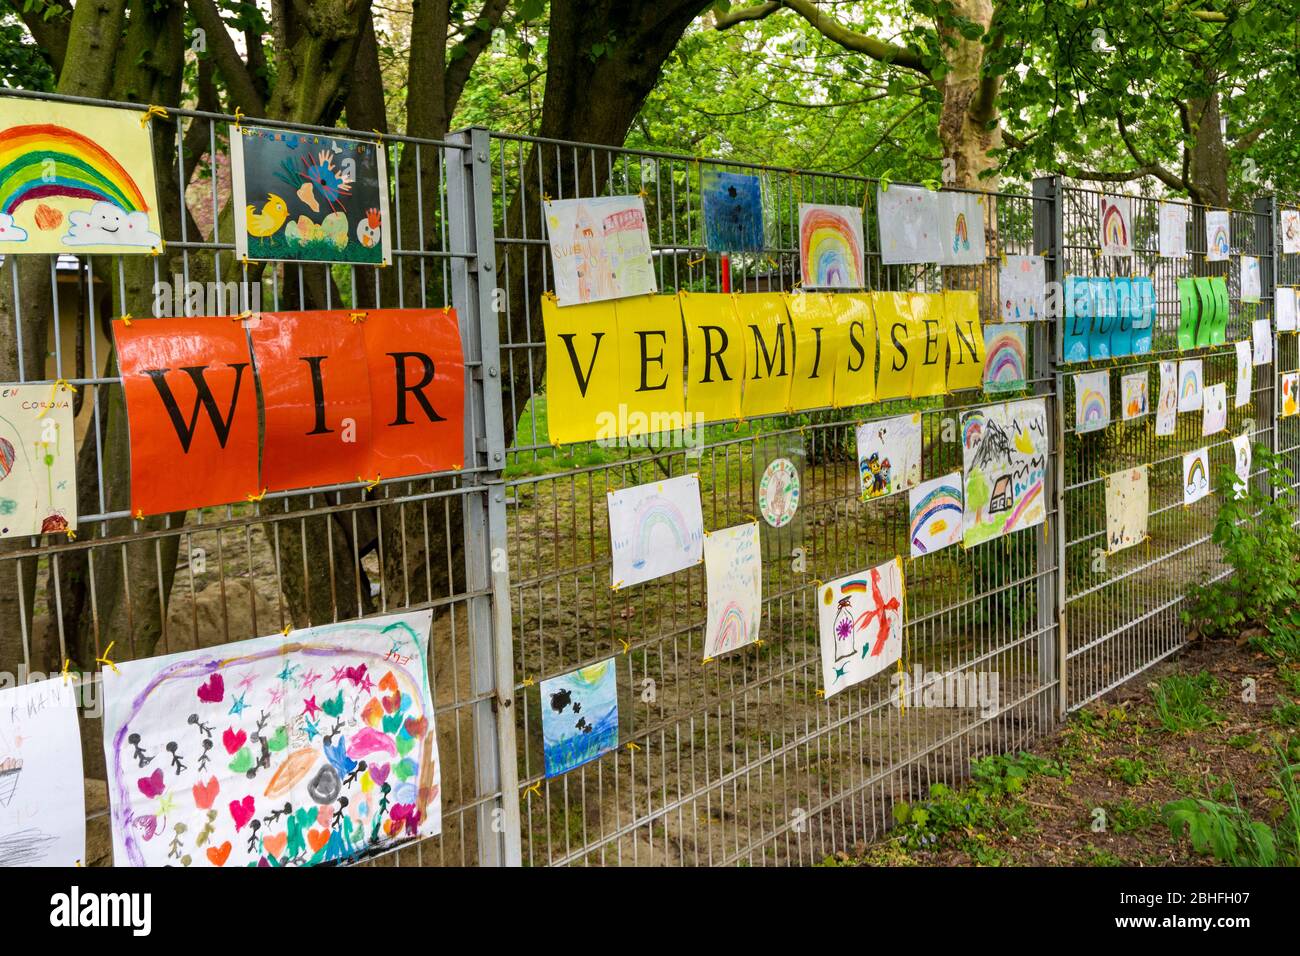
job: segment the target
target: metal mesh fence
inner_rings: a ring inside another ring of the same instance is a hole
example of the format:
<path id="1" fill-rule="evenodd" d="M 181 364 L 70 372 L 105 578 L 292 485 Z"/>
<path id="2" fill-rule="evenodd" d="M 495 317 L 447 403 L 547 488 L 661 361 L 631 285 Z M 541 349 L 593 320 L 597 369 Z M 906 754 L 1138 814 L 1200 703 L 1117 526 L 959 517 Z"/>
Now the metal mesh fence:
<path id="1" fill-rule="evenodd" d="M 1187 205 L 1187 257 L 1169 258 L 1159 256 L 1159 200 L 1132 197 L 1133 256 L 1120 258 L 1101 257 L 1098 208 L 1104 192 L 1057 184 L 1061 212 L 1058 239 L 1063 276 L 1150 276 L 1154 279 L 1157 311 L 1150 353 L 1087 363 L 1061 363 L 1058 389 L 1064 410 L 1063 487 L 1065 620 L 1069 707 L 1078 708 L 1179 648 L 1185 639 L 1179 611 L 1189 584 L 1209 581 L 1227 574 L 1211 541 L 1218 497 L 1215 493 L 1188 507 L 1183 504 L 1182 454 L 1208 447 L 1212 488 L 1221 494 L 1217 477 L 1222 467 L 1233 462 L 1232 438 L 1249 426 L 1254 441 L 1272 447 L 1274 439 L 1274 365 L 1254 365 L 1250 403 L 1235 408 L 1236 341 L 1251 339 L 1254 318 L 1272 319 L 1273 219 L 1270 209 L 1230 211 L 1231 253 L 1227 261 L 1208 261 L 1204 206 Z M 1179 414 L 1174 435 L 1156 436 L 1154 407 L 1159 385 L 1159 362 L 1201 359 L 1204 384 L 1227 383 L 1229 398 L 1226 430 L 1203 438 L 1200 412 Z M 1179 352 L 1177 337 L 1179 314 L 1178 278 L 1223 275 L 1227 282 L 1231 308 L 1224 345 Z M 1106 555 L 1105 476 L 1149 463 L 1150 508 L 1147 541 L 1115 554 Z M 1081 434 L 1074 429 L 1074 373 L 1109 369 L 1114 423 L 1107 429 Z M 1153 412 L 1125 422 L 1120 416 L 1120 377 L 1136 373 L 1147 374 Z M 1258 256 L 1261 267 L 1261 302 L 1244 304 L 1239 297 L 1242 255 Z"/>
<path id="2" fill-rule="evenodd" d="M 1001 677 L 999 708 L 903 709 L 885 674 L 826 701 L 822 699 L 814 584 L 908 553 L 907 498 L 860 501 L 853 427 L 860 422 L 918 410 L 924 423 L 923 481 L 962 467 L 957 421 L 962 409 L 986 403 L 981 392 L 709 425 L 703 442 L 687 451 L 596 445 L 549 449 L 545 430 L 544 337 L 536 297 L 553 286 L 539 206 L 546 199 L 641 193 L 645 199 L 660 291 L 718 292 L 728 266 L 733 291 L 790 291 L 798 281 L 798 203 L 817 202 L 861 207 L 865 215 L 868 287 L 875 290 L 977 289 L 985 318 L 992 313 L 1001 254 L 1041 252 L 1047 201 L 1018 193 L 982 197 L 990 258 L 980 267 L 884 266 L 876 246 L 876 182 L 867 179 L 508 136 L 492 137 L 498 255 L 508 303 L 501 325 L 508 419 L 518 421 L 508 465 L 512 609 L 520 703 L 519 723 L 523 858 L 528 864 L 782 864 L 809 862 L 881 832 L 895 802 L 921 796 L 931 783 L 963 776 L 972 758 L 1019 747 L 1053 722 L 1057 631 L 1054 512 L 1045 526 L 967 551 L 952 549 L 906 562 L 907 612 L 905 666 L 933 671 L 995 672 Z M 703 569 L 681 572 L 628 591 L 610 590 L 605 491 L 689 472 L 700 474 L 707 529 L 737 524 L 756 514 L 756 477 L 774 447 L 804 463 L 799 525 L 763 560 L 763 645 L 703 663 Z M 561 777 L 543 777 L 539 681 L 612 656 L 618 661 L 621 749 Z M 761 175 L 767 225 L 764 251 L 722 261 L 703 247 L 699 177 L 703 165 Z M 1033 342 L 1031 391 L 1051 398 L 1046 324 Z"/>
<path id="3" fill-rule="evenodd" d="M 0 307 L 7 337 L 2 381 L 76 385 L 79 537 L 0 541 L 0 667 L 55 672 L 70 659 L 93 691 L 98 658 L 128 659 L 226 643 L 284 628 L 432 607 L 430 667 L 443 768 L 443 835 L 387 854 L 380 862 L 402 864 L 791 864 L 812 862 L 883 832 L 896 804 L 967 775 L 972 759 L 1025 746 L 1061 717 L 1180 647 L 1179 602 L 1188 584 L 1226 574 L 1209 542 L 1215 499 L 1182 507 L 1181 454 L 1207 444 L 1216 473 L 1242 427 L 1298 463 L 1297 419 L 1277 419 L 1275 366 L 1256 366 L 1251 404 L 1230 410 L 1225 432 L 1202 439 L 1199 415 L 1180 415 L 1175 436 L 1156 438 L 1153 415 L 1076 435 L 1071 374 L 1091 366 L 1062 363 L 1059 323 L 1030 323 L 1028 394 L 1046 400 L 1051 444 L 1044 525 L 970 548 L 909 558 L 907 495 L 860 500 L 855 426 L 911 411 L 922 417 L 924 481 L 961 468 L 960 413 L 997 401 L 975 388 L 944 396 L 707 424 L 700 442 L 684 447 L 619 442 L 553 447 L 547 439 L 545 348 L 539 298 L 554 285 L 542 210 L 545 199 L 639 194 L 644 198 L 661 292 L 792 291 L 799 287 L 798 203 L 818 201 L 863 209 L 868 290 L 976 290 L 985 324 L 997 314 L 999 265 L 1006 254 L 1043 254 L 1049 276 L 1153 275 L 1158 311 L 1151 353 L 1107 361 L 1113 395 L 1122 376 L 1191 354 L 1204 360 L 1206 382 L 1232 381 L 1235 341 L 1249 337 L 1252 317 L 1272 318 L 1274 284 L 1300 284 L 1299 256 L 1277 256 L 1273 200 L 1232 214 L 1233 252 L 1228 263 L 1205 262 L 1204 209 L 1190 208 L 1188 259 L 1156 255 L 1157 201 L 1133 197 L 1134 256 L 1121 264 L 1098 257 L 1097 192 L 1050 179 L 981 196 L 988 256 L 974 267 L 885 266 L 878 247 L 876 180 L 469 130 L 441 142 L 383 137 L 393 191 L 394 263 L 386 268 L 236 262 L 229 188 L 229 116 L 174 109 L 152 126 L 167 249 L 159 256 L 7 256 L 0 265 Z M 277 494 L 242 504 L 137 520 L 128 511 L 127 419 L 107 324 L 112 317 L 317 309 L 454 305 L 467 358 L 466 467 L 461 472 Z M 762 644 L 704 662 L 703 567 L 612 591 L 605 492 L 692 471 L 700 476 L 706 529 L 751 520 L 764 463 L 777 454 L 799 461 L 804 481 L 798 520 L 764 543 Z M 823 700 L 817 634 L 816 584 L 904 556 L 907 611 L 902 665 L 908 674 L 996 675 L 996 706 L 902 707 L 890 673 Z M 542 770 L 540 682 L 613 656 L 619 674 L 620 748 L 559 777 Z M 704 250 L 699 174 L 707 167 L 761 176 L 766 227 L 762 252 L 722 257 Z M 1104 476 L 1143 462 L 1153 466 L 1149 541 L 1104 560 Z M 1177 352 L 1177 277 L 1226 274 L 1232 305 L 1226 346 Z M 101 726 L 92 716 L 82 720 L 91 862 L 109 862 Z M 1262 302 L 1240 302 L 1239 256 L 1261 258 Z M 225 301 L 185 305 L 189 283 L 234 291 Z M 1300 366 L 1294 335 L 1275 341 L 1277 370 Z M 376 135 L 289 127 L 308 135 Z"/>
<path id="4" fill-rule="evenodd" d="M 422 178 L 393 177 L 394 261 L 390 268 L 294 264 L 265 266 L 235 260 L 229 165 L 230 116 L 173 109 L 151 124 L 166 250 L 159 256 L 87 255 L 8 255 L 0 268 L 6 342 L 13 364 L 2 377 L 9 382 L 69 382 L 75 389 L 79 529 L 75 540 L 9 539 L 0 546 L 0 670 L 58 674 L 66 660 L 85 671 L 83 697 L 98 696 L 100 659 L 119 661 L 215 645 L 298 627 L 409 609 L 435 609 L 429 668 L 443 765 L 443 836 L 388 854 L 401 864 L 467 864 L 499 858 L 499 831 L 486 828 L 502 811 L 495 748 L 495 684 L 488 570 L 486 460 L 468 456 L 464 472 L 276 494 L 242 504 L 134 520 L 128 506 L 127 422 L 109 323 L 120 316 L 227 315 L 261 311 L 398 306 L 456 306 L 461 315 L 468 380 L 482 367 L 476 308 L 468 307 L 465 262 L 473 256 L 464 164 L 469 145 L 391 137 L 381 140 L 391 170 L 405 162 L 426 173 Z M 90 863 L 110 860 L 101 719 L 85 716 L 82 722 Z M 480 448 L 485 426 L 480 385 L 471 384 L 466 405 L 467 448 Z M 296 132 L 328 139 L 345 131 L 295 128 Z M 373 133 L 349 133 L 374 142 Z"/>

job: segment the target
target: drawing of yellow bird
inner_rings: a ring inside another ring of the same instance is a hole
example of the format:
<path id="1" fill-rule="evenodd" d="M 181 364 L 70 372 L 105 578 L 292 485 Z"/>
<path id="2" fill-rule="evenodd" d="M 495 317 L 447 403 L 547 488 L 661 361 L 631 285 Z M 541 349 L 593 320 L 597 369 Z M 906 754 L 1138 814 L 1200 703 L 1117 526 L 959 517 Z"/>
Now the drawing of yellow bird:
<path id="1" fill-rule="evenodd" d="M 267 237 L 272 235 L 282 227 L 288 216 L 288 206 L 282 198 L 274 194 L 268 194 L 267 199 L 261 213 L 256 213 L 253 204 L 246 205 L 246 218 L 247 230 L 250 235 L 261 237 Z"/>

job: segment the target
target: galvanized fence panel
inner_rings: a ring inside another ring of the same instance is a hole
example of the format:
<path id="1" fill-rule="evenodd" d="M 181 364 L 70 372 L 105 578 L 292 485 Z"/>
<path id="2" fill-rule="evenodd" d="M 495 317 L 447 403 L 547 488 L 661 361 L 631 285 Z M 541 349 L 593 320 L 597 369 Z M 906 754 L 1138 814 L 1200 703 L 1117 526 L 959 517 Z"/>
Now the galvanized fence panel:
<path id="1" fill-rule="evenodd" d="M 956 423 L 962 408 L 989 403 L 978 389 L 930 401 L 903 401 L 708 426 L 703 443 L 692 449 L 590 444 L 553 449 L 547 441 L 543 329 L 538 301 L 553 286 L 541 208 L 544 199 L 639 194 L 645 199 L 660 291 L 719 291 L 725 266 L 703 247 L 699 182 L 702 165 L 762 175 L 769 228 L 763 253 L 729 257 L 734 291 L 792 290 L 798 283 L 797 219 L 800 200 L 856 206 L 865 210 L 869 289 L 977 289 L 985 320 L 992 314 L 1001 254 L 1044 252 L 1051 198 L 1010 192 L 983 196 L 990 255 L 983 267 L 884 267 L 876 245 L 876 182 L 862 178 L 516 136 L 493 135 L 494 209 L 504 305 L 501 327 L 506 423 L 514 428 L 506 473 L 517 688 L 523 859 L 526 864 L 783 864 L 809 862 L 882 832 L 896 802 L 922 796 L 931 783 L 962 777 L 975 756 L 1015 749 L 1052 726 L 1058 709 L 1057 515 L 1050 505 L 1047 525 L 969 550 L 955 549 L 908 560 L 907 495 L 865 503 L 859 500 L 854 425 L 916 409 L 923 415 L 925 480 L 962 466 Z M 704 577 L 699 567 L 616 593 L 610 587 L 605 491 L 693 471 L 701 476 L 706 529 L 737 524 L 756 514 L 754 460 L 770 445 L 803 450 L 802 531 L 763 561 L 763 645 L 703 663 Z M 1001 679 L 999 705 L 983 714 L 973 709 L 899 708 L 887 674 L 822 701 L 814 584 L 896 557 L 906 560 L 907 612 L 905 664 L 931 671 L 995 672 Z M 618 668 L 621 748 L 560 777 L 545 778 L 541 756 L 540 681 L 613 656 Z M 1049 324 L 1040 323 L 1034 336 L 1031 391 L 1053 404 Z M 796 570 L 789 550 L 802 547 L 807 566 Z M 1055 476 L 1048 476 L 1048 501 L 1055 501 Z"/>
<path id="2" fill-rule="evenodd" d="M 321 138 L 344 135 L 375 142 L 386 152 L 393 191 L 394 258 L 389 268 L 236 262 L 230 204 L 229 126 L 236 117 L 181 109 L 151 120 L 166 250 L 159 256 L 85 255 L 8 255 L 0 266 L 14 365 L 3 378 L 11 382 L 68 382 L 76 387 L 79 519 L 76 541 L 41 538 L 4 541 L 0 553 L 0 669 L 58 673 L 65 660 L 82 669 L 85 694 L 98 698 L 100 657 L 128 659 L 216 645 L 296 627 L 406 610 L 434 609 L 430 670 L 442 766 L 443 834 L 384 854 L 384 862 L 413 865 L 494 863 L 514 860 L 506 833 L 514 813 L 514 761 L 501 762 L 500 747 L 513 756 L 513 723 L 499 713 L 499 687 L 510 697 L 509 655 L 497 652 L 491 549 L 505 546 L 499 389 L 484 380 L 484 355 L 496 355 L 495 324 L 479 327 L 481 289 L 472 277 L 493 251 L 489 206 L 475 200 L 472 143 L 468 135 L 446 142 L 244 120 Z M 467 361 L 466 462 L 464 471 L 274 494 L 245 503 L 133 521 L 128 505 L 127 430 L 109 323 L 118 316 L 218 315 L 324 308 L 362 309 L 376 306 L 457 307 Z M 88 716 L 82 720 L 90 862 L 106 863 L 110 855 L 101 720 Z M 186 283 L 195 283 L 204 304 L 185 305 Z M 424 175 L 407 180 L 397 173 L 403 159 Z M 142 105 L 98 103 L 139 112 Z"/>
<path id="3" fill-rule="evenodd" d="M 1232 438 L 1250 425 L 1255 442 L 1274 447 L 1275 364 L 1253 367 L 1252 402 L 1237 409 L 1233 403 L 1236 375 L 1235 341 L 1250 340 L 1254 318 L 1272 318 L 1273 218 L 1269 207 L 1231 211 L 1231 255 L 1227 261 L 1208 262 L 1204 206 L 1188 205 L 1187 258 L 1166 258 L 1159 255 L 1159 199 L 1132 196 L 1133 257 L 1102 257 L 1098 207 L 1105 191 L 1051 181 L 1060 203 L 1059 226 L 1053 241 L 1061 271 L 1058 276 L 1153 276 L 1158 307 L 1150 353 L 1083 363 L 1063 363 L 1058 343 L 1058 394 L 1063 415 L 1062 471 L 1065 551 L 1061 562 L 1065 610 L 1067 697 L 1071 710 L 1082 706 L 1182 647 L 1185 641 L 1184 596 L 1190 584 L 1218 579 L 1228 573 L 1210 539 L 1221 494 L 1219 470 L 1233 461 Z M 1155 435 L 1155 410 L 1159 385 L 1159 362 L 1202 359 L 1205 384 L 1228 383 L 1228 428 L 1203 438 L 1201 413 L 1179 413 L 1174 436 Z M 1179 277 L 1226 276 L 1231 307 L 1224 345 L 1186 351 L 1178 350 Z M 1114 555 L 1105 554 L 1105 477 L 1141 464 L 1150 464 L 1149 540 Z M 1075 431 L 1073 374 L 1100 369 L 1110 370 L 1113 423 L 1107 429 L 1080 434 Z M 1182 455 L 1208 446 L 1213 494 L 1186 508 L 1182 501 Z M 1120 380 L 1124 374 L 1147 372 L 1153 412 L 1135 420 L 1120 421 Z M 1241 255 L 1259 256 L 1261 264 L 1261 301 L 1257 305 L 1240 301 Z"/>
<path id="4" fill-rule="evenodd" d="M 1270 236 L 1274 249 L 1273 270 L 1274 283 L 1269 283 L 1266 275 L 1266 291 L 1282 287 L 1293 289 L 1300 288 L 1300 253 L 1285 253 L 1282 220 L 1283 210 L 1296 211 L 1300 206 L 1293 197 L 1285 201 L 1269 196 L 1257 201 L 1257 211 L 1269 215 L 1274 225 Z M 1292 473 L 1292 487 L 1300 489 L 1300 416 L 1277 417 L 1273 446 Z M 1277 334 L 1275 346 L 1275 388 L 1284 374 L 1300 372 L 1300 338 L 1295 334 Z"/>

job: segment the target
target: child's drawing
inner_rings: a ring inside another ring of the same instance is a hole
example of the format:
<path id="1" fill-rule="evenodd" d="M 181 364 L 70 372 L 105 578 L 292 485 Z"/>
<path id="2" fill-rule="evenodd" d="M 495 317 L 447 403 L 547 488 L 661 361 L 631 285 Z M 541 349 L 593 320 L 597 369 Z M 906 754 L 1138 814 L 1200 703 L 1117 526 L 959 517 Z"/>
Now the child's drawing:
<path id="1" fill-rule="evenodd" d="M 762 607 L 761 580 L 761 558 L 758 522 L 744 524 L 710 532 L 703 542 L 707 584 L 707 616 L 703 655 L 706 660 L 752 643 L 758 639 Z"/>
<path id="2" fill-rule="evenodd" d="M 617 748 L 619 737 L 619 722 L 615 660 L 612 658 L 541 682 L 541 701 L 545 771 L 547 777 L 562 774 Z"/>
<path id="3" fill-rule="evenodd" d="M 902 559 L 896 558 L 876 567 L 829 582 L 819 588 L 818 608 L 824 694 L 827 698 L 882 671 L 901 658 L 905 615 Z"/>
<path id="4" fill-rule="evenodd" d="M 696 565 L 702 560 L 704 534 L 698 474 L 687 475 L 607 493 L 612 553 L 612 586 L 617 589 L 644 582 Z"/>

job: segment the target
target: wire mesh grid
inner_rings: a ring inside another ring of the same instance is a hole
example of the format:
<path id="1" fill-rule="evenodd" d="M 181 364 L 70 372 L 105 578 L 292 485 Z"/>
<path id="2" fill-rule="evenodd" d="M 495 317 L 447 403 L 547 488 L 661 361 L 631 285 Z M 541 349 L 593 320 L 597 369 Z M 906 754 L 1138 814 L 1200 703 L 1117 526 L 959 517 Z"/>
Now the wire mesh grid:
<path id="1" fill-rule="evenodd" d="M 1003 192 L 982 197 L 989 256 L 979 268 L 885 267 L 876 248 L 876 184 L 873 180 L 511 136 L 492 137 L 497 244 L 506 305 L 501 324 L 507 420 L 518 422 L 507 469 L 512 611 L 518 688 L 523 859 L 526 864 L 790 864 L 815 860 L 878 834 L 890 823 L 892 805 L 965 774 L 973 757 L 1015 748 L 1051 726 L 1056 712 L 1055 514 L 1049 507 L 1048 525 L 967 551 L 957 548 L 909 560 L 907 495 L 861 502 L 854 425 L 911 410 L 921 413 L 924 439 L 923 480 L 961 469 L 960 411 L 987 402 L 977 389 L 942 397 L 710 425 L 693 447 L 649 449 L 621 443 L 549 448 L 545 423 L 544 335 L 536 300 L 553 285 L 540 207 L 546 199 L 638 194 L 644 198 L 660 291 L 718 292 L 726 267 L 734 291 L 790 291 L 798 282 L 797 221 L 800 201 L 856 206 L 865 212 L 868 288 L 902 290 L 975 289 L 986 321 L 993 312 L 1001 254 L 1040 252 L 1033 197 Z M 762 466 L 775 454 L 796 456 L 803 466 L 798 526 L 764 543 L 762 645 L 705 663 L 703 659 L 704 574 L 696 567 L 631 589 L 611 590 L 605 492 L 684 473 L 700 475 L 706 529 L 752 521 Z M 816 584 L 896 557 L 906 559 L 905 669 L 997 677 L 996 707 L 901 707 L 892 671 L 823 701 L 817 635 Z M 617 661 L 621 748 L 562 776 L 545 778 L 541 751 L 541 680 L 611 657 Z M 726 266 L 703 247 L 698 174 L 705 166 L 761 176 L 767 226 L 763 252 L 731 256 Z M 1046 324 L 1034 336 L 1030 390 L 1051 399 Z"/>
<path id="2" fill-rule="evenodd" d="M 1251 340 L 1254 319 L 1272 319 L 1273 218 L 1270 210 L 1230 210 L 1231 252 L 1226 261 L 1208 261 L 1204 206 L 1187 205 L 1187 256 L 1179 258 L 1159 256 L 1159 199 L 1132 196 L 1132 257 L 1102 257 L 1099 230 L 1101 191 L 1069 186 L 1061 188 L 1061 259 L 1064 276 L 1152 276 L 1158 309 L 1149 353 L 1094 362 L 1062 364 L 1060 392 L 1065 416 L 1063 508 L 1066 535 L 1063 569 L 1066 614 L 1068 697 L 1070 708 L 1079 708 L 1183 646 L 1184 630 L 1179 615 L 1187 586 L 1227 575 L 1211 538 L 1221 487 L 1219 472 L 1234 462 L 1232 439 L 1249 427 L 1253 442 L 1274 446 L 1274 365 L 1254 365 L 1249 402 L 1236 407 L 1236 341 Z M 1204 437 L 1201 411 L 1179 413 L 1174 435 L 1156 436 L 1155 425 L 1161 361 L 1201 360 L 1204 385 L 1227 383 L 1228 403 L 1227 428 Z M 1179 352 L 1177 337 L 1179 314 L 1177 279 L 1195 276 L 1224 276 L 1231 301 L 1224 345 Z M 1149 465 L 1150 505 L 1147 540 L 1123 551 L 1107 555 L 1105 477 L 1142 464 Z M 1103 430 L 1080 433 L 1074 428 L 1076 374 L 1101 369 L 1109 370 L 1113 424 Z M 1187 507 L 1183 502 L 1183 454 L 1208 448 L 1212 494 Z M 1125 421 L 1120 402 L 1122 377 L 1135 374 L 1147 375 L 1151 412 Z M 1257 256 L 1261 267 L 1261 302 L 1241 301 L 1241 256 Z M 1256 466 L 1251 480 L 1262 481 Z"/>
<path id="3" fill-rule="evenodd" d="M 430 675 L 442 763 L 443 835 L 381 855 L 384 862 L 403 864 L 472 864 L 492 854 L 484 827 L 501 809 L 500 793 L 478 752 L 492 732 L 491 638 L 481 610 L 487 601 L 483 462 L 468 456 L 465 471 L 266 495 L 258 501 L 134 520 L 129 511 L 128 425 L 109 323 L 119 316 L 226 315 L 311 309 L 458 306 L 469 380 L 481 365 L 473 308 L 466 308 L 457 266 L 474 254 L 461 236 L 468 202 L 453 188 L 467 144 L 264 123 L 327 141 L 337 135 L 379 142 L 391 171 L 394 250 L 392 267 L 236 262 L 228 143 L 234 116 L 171 108 L 150 121 L 165 251 L 159 256 L 89 255 L 9 255 L 0 264 L 0 305 L 6 334 L 3 381 L 75 385 L 79 528 L 75 540 L 11 539 L 0 542 L 0 669 L 25 675 L 70 669 L 83 687 L 82 736 L 86 783 L 88 863 L 111 860 L 101 723 L 92 704 L 99 697 L 99 660 L 121 661 L 226 643 L 282 630 L 405 610 L 434 609 Z M 466 405 L 467 448 L 477 448 L 485 418 L 471 386 Z M 140 112 L 140 105 L 76 101 Z"/>

